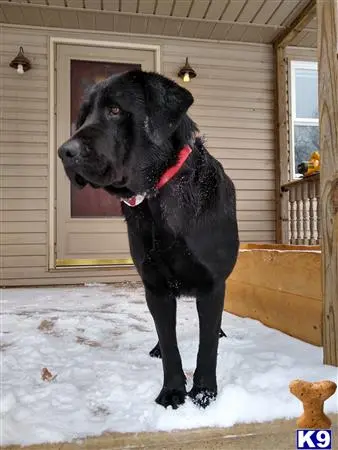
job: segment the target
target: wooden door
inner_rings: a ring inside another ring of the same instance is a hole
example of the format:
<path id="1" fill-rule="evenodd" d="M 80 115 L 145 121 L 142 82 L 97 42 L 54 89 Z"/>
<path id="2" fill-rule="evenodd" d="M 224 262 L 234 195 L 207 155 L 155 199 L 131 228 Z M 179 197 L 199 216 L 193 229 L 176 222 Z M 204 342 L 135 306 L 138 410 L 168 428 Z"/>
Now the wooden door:
<path id="1" fill-rule="evenodd" d="M 61 162 L 57 157 L 56 218 L 56 266 L 79 266 L 131 264 L 126 226 L 121 215 L 120 201 L 103 190 L 87 186 L 81 191 L 71 185 L 65 173 Z M 93 84 L 113 74 L 139 68 L 146 70 L 155 70 L 154 63 L 154 52 L 149 50 L 115 49 L 103 47 L 83 46 L 64 44 L 57 44 L 56 77 L 56 111 L 57 147 L 69 137 L 75 130 L 76 119 L 85 91 Z"/>

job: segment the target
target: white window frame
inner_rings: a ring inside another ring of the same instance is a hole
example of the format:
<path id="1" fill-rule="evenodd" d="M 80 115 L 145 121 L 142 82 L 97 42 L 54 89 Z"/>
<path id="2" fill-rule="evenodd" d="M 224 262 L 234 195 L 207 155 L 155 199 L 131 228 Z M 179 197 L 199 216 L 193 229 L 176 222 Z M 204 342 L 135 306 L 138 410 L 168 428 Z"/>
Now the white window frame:
<path id="1" fill-rule="evenodd" d="M 290 156 L 289 160 L 290 168 L 290 179 L 296 179 L 302 176 L 296 172 L 295 161 L 294 134 L 294 130 L 296 125 L 310 126 L 319 126 L 319 118 L 296 118 L 296 69 L 312 70 L 316 70 L 318 73 L 318 63 L 314 61 L 301 61 L 291 60 L 290 63 L 290 88 L 289 92 L 290 98 L 289 97 L 290 109 Z"/>

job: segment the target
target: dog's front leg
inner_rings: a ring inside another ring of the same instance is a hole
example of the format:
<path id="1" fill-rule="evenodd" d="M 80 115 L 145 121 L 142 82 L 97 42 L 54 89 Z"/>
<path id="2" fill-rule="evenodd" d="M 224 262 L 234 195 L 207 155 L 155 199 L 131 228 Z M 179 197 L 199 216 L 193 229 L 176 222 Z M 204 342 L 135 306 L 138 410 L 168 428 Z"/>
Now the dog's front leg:
<path id="1" fill-rule="evenodd" d="M 216 375 L 217 355 L 219 336 L 219 332 L 221 325 L 221 321 L 224 302 L 225 285 L 224 281 L 213 284 L 211 291 L 205 291 L 197 293 L 197 307 L 199 319 L 200 331 L 200 336 L 199 349 L 197 359 L 197 366 L 194 374 L 193 385 L 189 395 L 196 404 L 204 408 L 208 406 L 211 400 L 215 399 L 217 395 L 217 386 Z"/>
<path id="2" fill-rule="evenodd" d="M 164 377 L 163 388 L 155 401 L 165 407 L 170 406 L 175 410 L 179 405 L 184 403 L 186 394 L 186 386 L 185 388 L 186 379 L 182 367 L 181 359 L 177 344 L 176 329 L 176 298 L 169 292 L 161 291 L 161 294 L 157 293 L 151 289 L 146 288 L 146 298 L 149 309 L 153 317 L 158 335 L 162 358 Z"/>

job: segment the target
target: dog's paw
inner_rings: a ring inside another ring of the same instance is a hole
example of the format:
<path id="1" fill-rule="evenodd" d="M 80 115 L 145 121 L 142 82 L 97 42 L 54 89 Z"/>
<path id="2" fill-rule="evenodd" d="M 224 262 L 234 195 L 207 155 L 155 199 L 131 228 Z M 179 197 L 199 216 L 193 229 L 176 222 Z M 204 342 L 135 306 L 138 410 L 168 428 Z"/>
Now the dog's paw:
<path id="1" fill-rule="evenodd" d="M 154 358 L 159 358 L 160 360 L 162 356 L 161 355 L 161 351 L 159 345 L 160 344 L 156 344 L 156 345 L 149 353 L 150 356 Z"/>
<path id="2" fill-rule="evenodd" d="M 193 403 L 200 407 L 205 408 L 209 406 L 211 402 L 215 400 L 217 396 L 217 389 L 209 389 L 209 388 L 193 386 L 193 387 L 188 394 L 191 399 L 192 399 Z"/>
<path id="3" fill-rule="evenodd" d="M 164 387 L 156 399 L 156 402 L 166 408 L 171 405 L 173 409 L 178 409 L 179 405 L 184 404 L 186 395 L 186 391 L 185 388 L 180 389 L 176 389 L 166 388 Z"/>
<path id="4" fill-rule="evenodd" d="M 219 338 L 226 337 L 227 337 L 227 336 L 222 329 L 220 329 L 219 336 Z"/>

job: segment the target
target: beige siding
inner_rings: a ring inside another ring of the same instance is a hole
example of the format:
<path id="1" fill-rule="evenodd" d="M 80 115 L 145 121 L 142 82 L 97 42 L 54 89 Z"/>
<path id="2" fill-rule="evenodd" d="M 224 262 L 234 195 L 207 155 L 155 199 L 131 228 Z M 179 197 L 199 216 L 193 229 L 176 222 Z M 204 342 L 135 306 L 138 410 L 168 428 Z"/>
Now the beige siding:
<path id="1" fill-rule="evenodd" d="M 48 36 L 56 36 L 154 44 L 161 44 L 162 73 L 175 78 L 178 67 L 187 56 L 199 75 L 189 86 L 195 98 L 195 104 L 191 110 L 191 115 L 207 138 L 209 150 L 221 161 L 237 186 L 238 212 L 241 242 L 275 242 L 275 175 L 273 77 L 272 49 L 268 46 L 227 43 L 210 43 L 106 34 L 87 34 L 71 31 L 11 28 L 4 26 L 1 31 L 1 63 L 0 67 L 1 107 L 0 115 L 1 129 L 1 237 L 2 277 L 6 285 L 51 284 L 130 279 L 135 272 L 131 269 L 104 269 L 97 271 L 88 269 L 47 271 L 48 241 Z M 33 69 L 20 78 L 8 65 L 22 43 L 25 53 L 31 60 Z"/>

